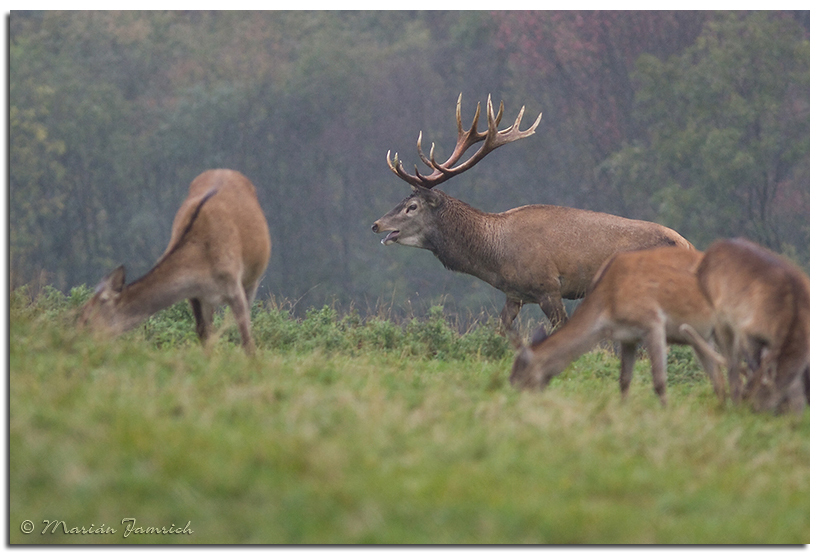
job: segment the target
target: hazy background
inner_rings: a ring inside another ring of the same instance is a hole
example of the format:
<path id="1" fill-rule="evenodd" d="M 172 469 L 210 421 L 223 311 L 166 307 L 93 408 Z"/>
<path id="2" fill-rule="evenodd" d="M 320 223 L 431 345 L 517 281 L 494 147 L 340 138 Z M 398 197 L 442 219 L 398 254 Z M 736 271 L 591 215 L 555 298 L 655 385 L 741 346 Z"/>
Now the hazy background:
<path id="1" fill-rule="evenodd" d="M 655 221 L 674 228 L 703 250 L 717 237 L 745 235 L 809 267 L 809 12 L 186 12 L 12 12 L 10 19 L 10 140 L 9 247 L 10 286 L 50 284 L 64 290 L 83 283 L 92 286 L 117 264 L 127 264 L 129 282 L 148 270 L 167 245 L 173 217 L 192 179 L 207 168 L 224 167 L 240 170 L 254 182 L 270 226 L 274 250 L 258 296 L 294 302 L 296 311 L 332 302 L 366 311 L 385 305 L 414 311 L 442 301 L 449 310 L 498 313 L 504 295 L 477 279 L 446 271 L 430 252 L 401 246 L 383 247 L 369 226 L 411 191 L 386 168 L 386 151 L 397 151 L 408 169 L 418 162 L 414 141 L 423 129 L 425 149 L 435 140 L 441 159 L 455 144 L 455 101 L 462 92 L 465 120 L 482 103 L 482 129 L 487 95 L 506 104 L 505 127 L 525 104 L 524 128 L 543 112 L 536 135 L 496 151 L 474 168 L 441 186 L 442 190 L 484 211 L 495 212 L 530 203 L 560 204 Z"/>

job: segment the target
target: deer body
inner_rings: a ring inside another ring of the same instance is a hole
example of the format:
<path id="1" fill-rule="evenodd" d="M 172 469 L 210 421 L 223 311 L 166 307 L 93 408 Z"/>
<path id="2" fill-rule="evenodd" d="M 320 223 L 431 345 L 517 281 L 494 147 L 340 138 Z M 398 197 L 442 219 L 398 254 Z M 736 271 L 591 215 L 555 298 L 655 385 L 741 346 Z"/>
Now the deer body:
<path id="1" fill-rule="evenodd" d="M 503 112 L 503 103 L 497 117 L 488 98 L 488 131 L 477 132 L 479 109 L 468 132 L 461 127 L 460 96 L 457 108 L 458 141 L 454 152 L 446 162 L 436 163 L 432 149 L 428 159 L 421 151 L 421 134 L 418 142 L 419 154 L 423 162 L 434 171 L 430 175 L 407 174 L 397 156 L 391 160 L 388 151 L 388 164 L 393 172 L 413 187 L 413 193 L 371 226 L 375 233 L 388 233 L 381 242 L 387 245 L 396 243 L 430 250 L 449 269 L 475 276 L 505 293 L 507 299 L 500 319 L 508 334 L 523 304 L 538 303 L 553 326 L 563 324 L 568 318 L 561 298 L 574 299 L 583 297 L 593 277 L 605 260 L 615 252 L 674 245 L 692 249 L 691 244 L 673 230 L 654 223 L 623 218 L 612 215 L 550 205 L 528 205 L 497 214 L 482 212 L 433 188 L 451 177 L 468 170 L 493 149 L 532 134 L 540 121 L 540 116 L 528 131 L 519 131 L 523 108 L 513 126 L 501 131 L 497 127 Z M 483 143 L 480 149 L 465 162 L 455 165 L 471 145 Z"/>
<path id="2" fill-rule="evenodd" d="M 250 307 L 269 258 L 271 245 L 268 227 L 251 182 L 239 172 L 221 169 L 205 171 L 191 183 L 188 195 L 174 218 L 170 241 L 164 253 L 146 274 L 130 284 L 125 285 L 125 269 L 121 265 L 99 283 L 92 298 L 83 309 L 80 323 L 115 335 L 129 330 L 154 313 L 184 299 L 189 299 L 194 313 L 198 336 L 204 342 L 209 336 L 215 307 L 227 303 L 233 312 L 238 325 L 243 346 L 249 354 L 253 352 L 254 345 L 250 332 Z"/>
<path id="3" fill-rule="evenodd" d="M 664 406 L 666 402 L 666 343 L 692 344 L 701 363 L 713 383 L 716 394 L 722 399 L 724 392 L 724 382 L 716 364 L 716 358 L 680 330 L 682 324 L 688 324 L 703 336 L 710 336 L 713 328 L 713 311 L 698 287 L 695 271 L 703 254 L 697 251 L 672 246 L 654 249 L 616 254 L 602 267 L 586 297 L 566 324 L 549 337 L 544 334 L 534 340 L 532 345 L 521 349 L 515 361 L 510 378 L 512 385 L 531 388 L 544 387 L 571 362 L 603 340 L 608 339 L 621 342 L 621 362 L 620 385 L 622 395 L 626 397 L 631 381 L 637 346 L 643 342 L 649 354 L 655 390 Z"/>
<path id="4" fill-rule="evenodd" d="M 733 401 L 739 401 L 742 395 L 750 397 L 755 410 L 773 410 L 786 400 L 794 410 L 802 410 L 803 386 L 807 399 L 809 378 L 809 330 L 810 284 L 806 275 L 790 262 L 765 248 L 743 239 L 718 240 L 706 252 L 697 272 L 698 281 L 705 296 L 714 308 L 716 317 L 715 338 L 720 349 L 729 362 L 729 379 Z M 744 392 L 740 378 L 742 361 L 748 362 L 753 374 Z"/>

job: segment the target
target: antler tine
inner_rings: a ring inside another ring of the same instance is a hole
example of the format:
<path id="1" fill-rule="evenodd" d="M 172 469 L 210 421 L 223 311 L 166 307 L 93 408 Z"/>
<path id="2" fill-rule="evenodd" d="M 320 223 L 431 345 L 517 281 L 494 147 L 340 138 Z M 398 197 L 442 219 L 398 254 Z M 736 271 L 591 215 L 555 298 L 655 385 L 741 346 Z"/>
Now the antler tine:
<path id="1" fill-rule="evenodd" d="M 488 131 L 479 132 L 477 129 L 480 116 L 480 110 L 481 106 L 478 102 L 470 129 L 465 131 L 463 128 L 461 116 L 461 93 L 457 102 L 457 114 L 458 135 L 456 145 L 452 154 L 445 162 L 441 163 L 436 162 L 431 155 L 430 160 L 424 160 L 427 165 L 436 169 L 442 174 L 439 178 L 438 184 L 453 175 L 450 167 L 458 161 L 470 147 L 485 139 Z"/>
<path id="2" fill-rule="evenodd" d="M 530 136 L 530 135 L 534 134 L 535 130 L 538 126 L 540 122 L 542 117 L 542 113 L 539 113 L 539 114 L 532 126 L 526 131 L 525 131 L 523 136 Z M 523 106 L 521 114 L 523 115 Z"/>
<path id="3" fill-rule="evenodd" d="M 494 110 L 491 99 L 491 95 L 488 95 L 487 106 L 487 120 L 488 126 L 487 133 L 492 136 L 494 127 L 497 131 L 497 122 L 495 117 Z"/>
<path id="4" fill-rule="evenodd" d="M 534 134 L 535 130 L 541 121 L 542 113 L 539 114 L 536 120 L 530 128 L 525 131 L 521 131 L 519 127 L 521 123 L 526 106 L 522 106 L 514 123 L 514 124 L 498 133 L 498 146 L 523 138 L 527 137 Z"/>
<path id="5" fill-rule="evenodd" d="M 457 101 L 456 112 L 456 118 L 458 130 L 456 145 L 452 155 L 444 162 L 440 164 L 434 158 L 434 149 L 435 143 L 432 143 L 429 158 L 425 157 L 421 148 L 421 132 L 417 144 L 419 156 L 424 164 L 444 174 L 436 176 L 434 173 L 428 176 L 419 176 L 427 183 L 431 183 L 437 179 L 442 179 L 431 186 L 438 184 L 449 177 L 441 178 L 450 172 L 449 167 L 456 162 L 466 151 L 471 146 L 479 142 L 485 138 L 487 131 L 479 132 L 477 129 L 480 116 L 480 102 L 478 104 L 469 130 L 464 131 L 461 114 L 461 108 L 462 94 L 460 93 Z"/>
<path id="6" fill-rule="evenodd" d="M 521 138 L 534 134 L 535 130 L 539 124 L 542 117 L 542 112 L 537 116 L 536 120 L 530 128 L 523 132 L 519 131 L 519 127 L 525 110 L 525 106 L 522 106 L 520 111 L 513 126 L 512 127 L 516 132 L 521 133 Z"/>
<path id="7" fill-rule="evenodd" d="M 526 106 L 522 106 L 514 123 L 511 127 L 513 129 L 518 129 L 520 125 L 524 113 L 525 107 Z"/>
<path id="8" fill-rule="evenodd" d="M 503 99 L 499 105 L 499 110 L 497 116 L 494 114 L 494 110 L 491 99 L 491 95 L 488 95 L 487 107 L 488 117 L 488 131 L 491 129 L 497 129 L 503 115 L 504 108 L 504 104 Z"/>
<path id="9" fill-rule="evenodd" d="M 420 158 L 424 164 L 431 168 L 435 169 L 434 165 L 426 158 L 423 152 L 422 147 L 422 131 L 420 131 L 417 142 L 417 151 Z M 434 143 L 431 143 L 431 152 L 430 157 L 432 158 L 434 147 Z"/>
<path id="10" fill-rule="evenodd" d="M 417 149 L 419 157 L 424 164 L 433 169 L 437 169 L 437 163 L 435 162 L 434 155 L 435 143 L 432 142 L 429 156 L 429 160 L 424 154 L 422 148 L 422 131 L 420 131 L 417 143 Z M 418 170 L 417 166 L 414 166 L 416 179 L 418 180 L 417 184 L 428 188 L 432 188 L 438 184 L 437 180 L 442 176 L 434 173 L 426 176 L 421 174 Z"/>
<path id="11" fill-rule="evenodd" d="M 461 109 L 462 93 L 460 93 L 457 100 L 456 113 L 456 118 L 458 130 L 459 137 L 463 132 L 462 122 L 461 115 Z"/>
<path id="12" fill-rule="evenodd" d="M 392 172 L 400 178 L 410 184 L 415 186 L 422 185 L 414 177 L 406 173 L 403 168 L 397 152 L 391 161 L 391 151 L 387 151 L 387 163 Z"/>
<path id="13" fill-rule="evenodd" d="M 431 188 L 438 184 L 437 179 L 442 178 L 441 174 L 437 175 L 427 176 L 421 175 L 417 166 L 413 166 L 415 175 L 408 174 L 404 169 L 397 151 L 391 161 L 391 156 L 392 152 L 388 150 L 387 157 L 387 163 L 392 172 L 400 178 L 412 186 L 419 186 L 425 188 Z M 422 133 L 420 132 L 417 143 L 417 147 L 422 160 L 429 166 L 434 168 L 433 164 L 427 162 L 421 150 Z"/>
<path id="14" fill-rule="evenodd" d="M 483 137 L 487 132 L 478 132 L 477 129 L 478 124 L 480 115 L 480 109 L 481 105 L 480 102 L 477 105 L 476 111 L 469 131 L 465 134 L 479 137 Z"/>
<path id="15" fill-rule="evenodd" d="M 460 93 L 457 101 L 456 116 L 459 140 L 463 135 L 479 135 L 483 136 L 483 133 L 477 132 L 477 127 L 480 115 L 480 108 L 481 106 L 480 101 L 477 105 L 476 111 L 471 125 L 469 131 L 465 131 L 463 128 L 461 114 L 461 108 L 462 94 Z"/>

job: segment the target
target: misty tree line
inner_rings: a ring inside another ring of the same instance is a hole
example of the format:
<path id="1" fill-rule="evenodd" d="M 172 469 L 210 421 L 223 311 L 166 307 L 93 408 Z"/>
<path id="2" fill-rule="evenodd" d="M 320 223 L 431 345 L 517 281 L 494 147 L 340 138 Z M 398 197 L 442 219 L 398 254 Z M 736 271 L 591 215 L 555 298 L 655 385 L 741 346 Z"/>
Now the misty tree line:
<path id="1" fill-rule="evenodd" d="M 447 272 L 431 254 L 404 246 L 382 247 L 369 225 L 411 191 L 386 168 L 386 151 L 398 152 L 406 168 L 418 163 L 415 142 L 419 132 L 443 154 L 455 144 L 455 101 L 462 92 L 465 120 L 480 102 L 484 118 L 487 95 L 506 104 L 505 127 L 525 104 L 524 128 L 544 112 L 536 135 L 501 149 L 441 188 L 481 210 L 496 212 L 531 203 L 561 204 L 654 221 L 674 228 L 703 250 L 717 237 L 746 236 L 809 266 L 809 12 L 15 12 L 10 16 L 10 285 L 46 282 L 63 289 L 83 283 L 93 286 L 106 272 L 125 262 L 131 280 L 147 270 L 164 250 L 175 213 L 192 179 L 207 168 L 224 167 L 240 170 L 254 182 L 270 226 L 274 251 L 259 294 L 287 298 L 303 307 L 335 301 L 369 307 L 442 299 L 472 310 L 503 303 L 503 295 L 476 279 Z"/>

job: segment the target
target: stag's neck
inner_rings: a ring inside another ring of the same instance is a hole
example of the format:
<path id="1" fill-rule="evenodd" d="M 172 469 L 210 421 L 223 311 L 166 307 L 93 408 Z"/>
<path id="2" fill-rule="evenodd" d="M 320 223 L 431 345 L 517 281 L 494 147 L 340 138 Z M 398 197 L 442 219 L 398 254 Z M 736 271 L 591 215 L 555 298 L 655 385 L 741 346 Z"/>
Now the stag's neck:
<path id="1" fill-rule="evenodd" d="M 447 269 L 473 275 L 492 284 L 497 280 L 501 264 L 499 232 L 502 216 L 480 211 L 463 202 L 451 197 L 447 197 L 438 212 L 439 225 L 428 235 L 426 247 L 431 250 Z"/>

